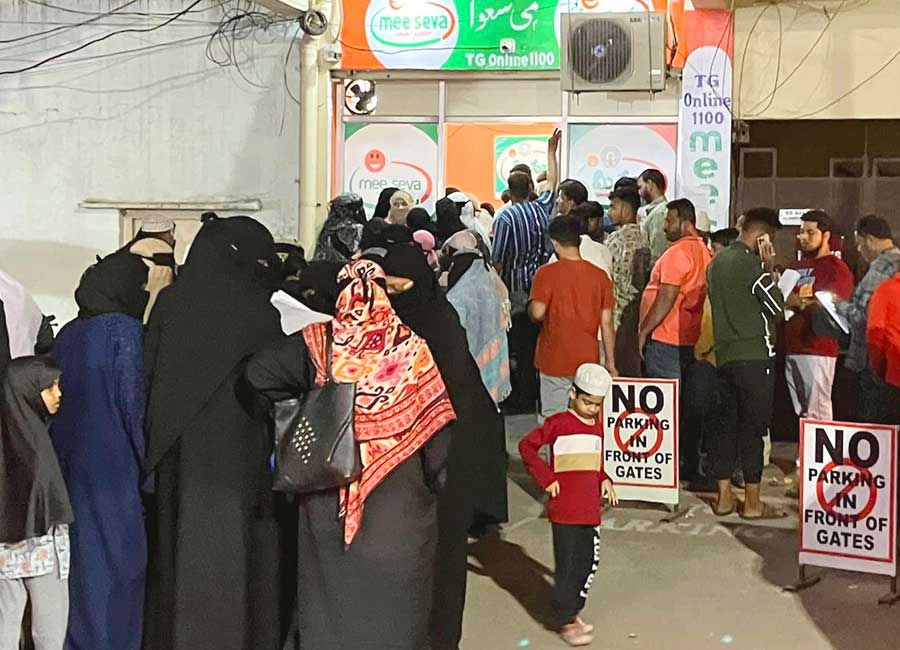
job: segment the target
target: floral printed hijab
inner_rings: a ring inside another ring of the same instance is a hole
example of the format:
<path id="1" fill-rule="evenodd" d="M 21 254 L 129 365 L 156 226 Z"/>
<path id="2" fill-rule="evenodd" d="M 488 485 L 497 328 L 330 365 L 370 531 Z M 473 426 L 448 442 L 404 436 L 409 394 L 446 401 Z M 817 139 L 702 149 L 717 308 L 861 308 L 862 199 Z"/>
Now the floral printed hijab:
<path id="1" fill-rule="evenodd" d="M 356 383 L 355 436 L 360 443 L 363 471 L 360 480 L 342 491 L 341 501 L 345 522 L 345 544 L 351 543 L 361 524 L 364 501 L 391 471 L 415 453 L 429 440 L 456 417 L 448 397 L 446 387 L 426 343 L 401 321 L 393 309 L 383 286 L 385 274 L 379 265 L 369 260 L 360 260 L 347 265 L 338 275 L 338 282 L 345 285 L 338 298 L 333 330 L 332 372 L 335 381 Z M 318 324 L 305 328 L 304 336 L 317 370 L 317 381 L 324 382 L 326 325 Z"/>

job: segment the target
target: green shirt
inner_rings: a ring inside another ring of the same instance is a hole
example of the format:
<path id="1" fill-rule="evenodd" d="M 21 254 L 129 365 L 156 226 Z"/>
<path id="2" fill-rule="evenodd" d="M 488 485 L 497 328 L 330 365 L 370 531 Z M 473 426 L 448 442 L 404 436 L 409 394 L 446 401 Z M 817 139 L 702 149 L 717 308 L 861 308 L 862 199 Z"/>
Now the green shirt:
<path id="1" fill-rule="evenodd" d="M 708 269 L 708 291 L 712 310 L 716 357 L 718 366 L 737 361 L 767 360 L 775 356 L 775 328 L 777 319 L 783 314 L 784 298 L 772 274 L 764 270 L 760 258 L 743 243 L 738 241 L 719 253 L 713 260 Z"/>
<path id="2" fill-rule="evenodd" d="M 651 268 L 662 255 L 668 247 L 669 243 L 665 233 L 665 223 L 668 201 L 664 195 L 644 207 L 646 214 L 641 220 L 641 228 L 648 240 L 651 258 Z"/>

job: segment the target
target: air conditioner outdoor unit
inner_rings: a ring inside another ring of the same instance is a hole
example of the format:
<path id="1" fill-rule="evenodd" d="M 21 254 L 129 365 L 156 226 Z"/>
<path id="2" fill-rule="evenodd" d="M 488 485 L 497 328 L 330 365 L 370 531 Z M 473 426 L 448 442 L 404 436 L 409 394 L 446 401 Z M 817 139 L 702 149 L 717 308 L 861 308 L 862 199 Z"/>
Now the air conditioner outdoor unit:
<path id="1" fill-rule="evenodd" d="M 561 14 L 561 22 L 562 90 L 571 92 L 664 90 L 666 79 L 665 44 L 666 21 L 664 12 L 625 13 Z"/>

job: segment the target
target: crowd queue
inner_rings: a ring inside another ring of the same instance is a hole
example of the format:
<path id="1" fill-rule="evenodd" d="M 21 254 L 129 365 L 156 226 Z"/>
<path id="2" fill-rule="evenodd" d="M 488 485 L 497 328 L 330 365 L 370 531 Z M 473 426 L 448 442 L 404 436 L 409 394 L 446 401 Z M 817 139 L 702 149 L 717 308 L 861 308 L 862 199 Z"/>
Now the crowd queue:
<path id="1" fill-rule="evenodd" d="M 858 283 L 838 254 L 840 239 L 830 215 L 814 210 L 803 215 L 796 261 L 778 265 L 772 244 L 779 218 L 769 207 L 747 210 L 735 227 L 716 231 L 687 198 L 668 199 L 666 177 L 654 168 L 614 184 L 608 215 L 578 180 L 558 180 L 559 131 L 550 138 L 548 170 L 536 179 L 524 164 L 511 171 L 501 210 L 450 187 L 431 216 L 407 192 L 387 188 L 370 216 L 355 193 L 335 197 L 309 262 L 298 246 L 276 244 L 267 228 L 251 218 L 206 216 L 183 266 L 175 267 L 173 223 L 146 222 L 135 240 L 85 270 L 75 294 L 79 316 L 56 333 L 21 283 L 0 272 L 0 427 L 0 650 L 17 650 L 24 633 L 37 650 L 396 650 L 458 649 L 465 606 L 468 540 L 507 520 L 505 413 L 537 412 L 540 425 L 518 447 L 528 470 L 548 495 L 556 563 L 552 624 L 573 647 L 592 643 L 594 628 L 580 617 L 596 569 L 601 502 L 618 498 L 602 463 L 602 405 L 615 376 L 681 379 L 681 472 L 689 482 L 715 484 L 718 516 L 736 511 L 733 481 L 747 486 L 740 516 L 751 520 L 784 516 L 759 497 L 775 396 L 776 350 L 784 349 L 787 386 L 797 415 L 828 420 L 838 353 L 858 378 L 861 421 L 896 423 L 900 392 L 900 255 L 885 219 L 866 215 L 856 223 L 856 242 L 869 269 Z M 356 385 L 352 408 L 362 472 L 346 485 L 310 492 L 273 491 L 273 404 L 308 394 L 329 380 Z M 835 305 L 837 320 L 821 307 L 823 291 Z"/>

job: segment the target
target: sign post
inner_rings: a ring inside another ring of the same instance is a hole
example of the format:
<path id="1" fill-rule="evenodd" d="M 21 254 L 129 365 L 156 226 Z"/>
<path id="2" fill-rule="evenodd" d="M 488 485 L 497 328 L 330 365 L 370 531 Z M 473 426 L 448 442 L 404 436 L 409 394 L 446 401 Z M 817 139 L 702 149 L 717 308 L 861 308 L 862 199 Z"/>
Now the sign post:
<path id="1" fill-rule="evenodd" d="M 897 479 L 896 472 L 897 426 L 835 422 L 804 419 L 801 423 L 800 438 L 800 582 L 788 589 L 795 592 L 818 583 L 819 578 L 808 578 L 805 568 L 810 565 L 891 576 L 891 592 L 878 602 L 891 604 L 900 600 L 897 585 Z"/>
<path id="2" fill-rule="evenodd" d="M 661 503 L 676 507 L 679 503 L 678 448 L 678 381 L 661 379 L 634 379 L 616 378 L 603 408 L 604 436 L 604 460 L 606 471 L 614 482 L 618 496 L 622 499 Z"/>

